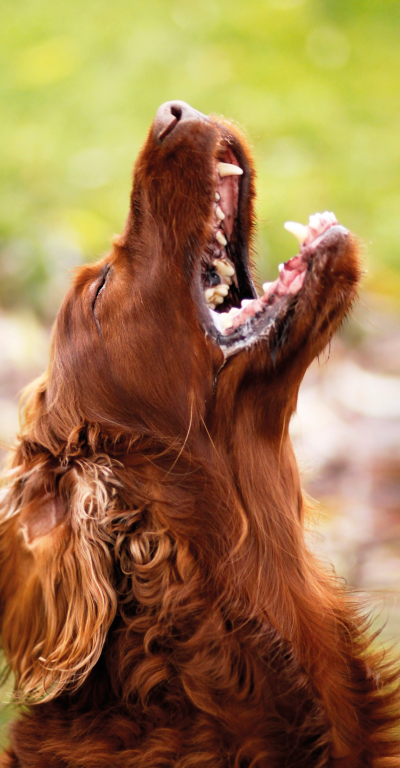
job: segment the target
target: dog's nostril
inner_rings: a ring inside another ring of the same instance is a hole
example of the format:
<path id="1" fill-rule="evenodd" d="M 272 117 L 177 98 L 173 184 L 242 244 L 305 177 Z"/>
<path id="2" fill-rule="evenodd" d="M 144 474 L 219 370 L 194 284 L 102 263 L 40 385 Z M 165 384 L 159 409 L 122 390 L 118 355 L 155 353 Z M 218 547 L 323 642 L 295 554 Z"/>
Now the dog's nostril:
<path id="1" fill-rule="evenodd" d="M 202 116 L 198 112 L 182 101 L 176 100 L 163 103 L 157 111 L 153 127 L 153 134 L 158 142 L 162 142 L 174 129 L 179 122 L 183 122 L 192 119 L 198 119 Z"/>
<path id="2" fill-rule="evenodd" d="M 160 131 L 158 135 L 158 140 L 161 141 L 173 131 L 176 125 L 182 117 L 182 112 L 181 108 L 176 106 L 172 104 L 169 111 L 165 117 L 163 121 L 163 126 Z"/>
<path id="3" fill-rule="evenodd" d="M 174 105 L 172 105 L 171 108 L 171 113 L 176 119 L 178 122 L 181 118 L 182 114 L 182 108 Z"/>

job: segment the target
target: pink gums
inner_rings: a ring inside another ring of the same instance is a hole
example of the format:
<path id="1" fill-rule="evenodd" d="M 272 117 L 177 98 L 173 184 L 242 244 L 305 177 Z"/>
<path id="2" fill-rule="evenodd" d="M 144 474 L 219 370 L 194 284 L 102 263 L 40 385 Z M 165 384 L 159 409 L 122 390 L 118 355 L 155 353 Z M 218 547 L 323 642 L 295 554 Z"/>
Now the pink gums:
<path id="1" fill-rule="evenodd" d="M 238 328 L 250 318 L 263 311 L 266 305 L 271 305 L 284 295 L 296 295 L 303 286 L 308 265 L 309 253 L 304 253 L 305 247 L 317 245 L 327 230 L 338 223 L 333 214 L 327 213 L 321 213 L 310 217 L 307 235 L 304 243 L 300 248 L 300 253 L 292 258 L 283 265 L 278 280 L 265 285 L 264 294 L 259 298 L 249 302 L 241 311 L 232 317 L 232 326 L 226 329 L 225 334 L 228 335 Z"/>

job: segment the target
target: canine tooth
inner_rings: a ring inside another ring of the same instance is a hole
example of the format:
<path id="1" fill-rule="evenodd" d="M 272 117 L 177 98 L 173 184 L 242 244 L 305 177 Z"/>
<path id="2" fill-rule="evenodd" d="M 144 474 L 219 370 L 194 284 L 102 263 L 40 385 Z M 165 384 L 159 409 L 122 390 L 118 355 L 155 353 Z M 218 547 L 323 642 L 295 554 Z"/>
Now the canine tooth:
<path id="1" fill-rule="evenodd" d="M 278 269 L 280 273 L 284 268 L 284 263 L 281 263 L 278 265 Z"/>
<path id="2" fill-rule="evenodd" d="M 296 237 L 301 245 L 303 244 L 308 234 L 308 230 L 307 226 L 301 224 L 296 222 L 289 221 L 284 223 L 284 228 Z"/>
<path id="3" fill-rule="evenodd" d="M 216 209 L 216 214 L 217 218 L 221 221 L 225 219 L 225 215 L 219 206 L 217 206 Z"/>
<path id="4" fill-rule="evenodd" d="M 219 229 L 216 234 L 216 239 L 221 246 L 225 246 L 227 245 L 227 241 L 223 234 Z"/>
<path id="5" fill-rule="evenodd" d="M 235 269 L 229 264 L 223 260 L 214 260 L 213 265 L 219 274 L 225 277 L 232 277 L 235 273 Z"/>
<path id="6" fill-rule="evenodd" d="M 241 306 L 243 309 L 249 305 L 252 304 L 253 300 L 247 299 L 243 299 L 241 302 Z"/>
<path id="7" fill-rule="evenodd" d="M 220 197 L 220 196 L 218 192 L 215 192 L 215 199 L 218 203 L 219 202 L 221 198 Z"/>
<path id="8" fill-rule="evenodd" d="M 273 283 L 274 282 L 265 282 L 262 286 L 264 293 L 268 291 L 270 287 Z"/>
<path id="9" fill-rule="evenodd" d="M 221 178 L 228 176 L 238 175 L 238 176 L 243 174 L 243 170 L 234 164 L 219 162 L 217 166 L 218 171 Z"/>

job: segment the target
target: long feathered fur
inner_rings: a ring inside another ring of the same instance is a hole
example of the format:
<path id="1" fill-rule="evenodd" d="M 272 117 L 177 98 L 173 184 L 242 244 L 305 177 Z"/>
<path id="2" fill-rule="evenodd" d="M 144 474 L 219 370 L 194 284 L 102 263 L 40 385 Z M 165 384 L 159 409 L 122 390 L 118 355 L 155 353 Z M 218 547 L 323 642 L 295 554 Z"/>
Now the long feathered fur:
<path id="1" fill-rule="evenodd" d="M 101 263 L 81 268 L 56 320 L 48 372 L 24 393 L 20 438 L 2 485 L 0 538 L 0 609 L 2 646 L 24 711 L 11 728 L 11 745 L 0 760 L 1 768 L 148 768 L 394 768 L 400 765 L 398 671 L 373 644 L 360 603 L 320 566 L 304 544 L 304 502 L 287 428 L 302 377 L 311 360 L 324 348 L 353 301 L 360 272 L 357 241 L 353 238 L 323 246 L 303 292 L 288 304 L 268 338 L 227 360 L 201 327 L 191 286 L 194 267 L 209 236 L 213 170 L 223 136 L 229 136 L 251 172 L 251 158 L 244 139 L 234 126 L 212 119 L 181 126 L 178 142 L 165 151 L 150 134 L 136 165 L 130 212 L 124 233 L 115 240 L 112 253 Z M 241 233 L 251 236 L 253 185 L 249 181 Z"/>

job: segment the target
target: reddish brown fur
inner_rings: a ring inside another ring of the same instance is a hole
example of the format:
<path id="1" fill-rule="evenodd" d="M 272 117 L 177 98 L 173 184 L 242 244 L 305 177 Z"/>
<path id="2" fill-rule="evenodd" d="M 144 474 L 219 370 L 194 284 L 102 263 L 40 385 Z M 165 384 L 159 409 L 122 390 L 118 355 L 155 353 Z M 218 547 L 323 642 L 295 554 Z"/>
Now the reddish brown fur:
<path id="1" fill-rule="evenodd" d="M 215 121 L 180 125 L 179 143 L 157 144 L 151 132 L 136 164 L 130 212 L 125 229 L 104 261 L 79 270 L 55 323 L 49 370 L 25 395 L 22 430 L 4 492 L 0 545 L 1 632 L 4 651 L 21 701 L 32 702 L 11 728 L 11 744 L 0 765 L 25 768 L 268 768 L 394 768 L 400 764 L 397 674 L 371 647 L 358 603 L 309 554 L 303 536 L 303 503 L 298 472 L 287 430 L 300 383 L 309 363 L 324 348 L 353 301 L 360 272 L 356 239 L 335 239 L 321 246 L 318 266 L 295 301 L 288 303 L 285 332 L 227 358 L 200 325 L 192 274 L 210 234 L 215 159 L 223 132 L 234 137 L 251 170 L 251 158 L 244 139 L 232 125 Z M 249 189 L 242 227 L 247 237 L 253 228 L 253 184 L 250 172 L 243 178 Z M 92 314 L 92 304 L 103 272 L 110 263 L 113 270 Z"/>

